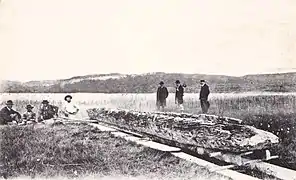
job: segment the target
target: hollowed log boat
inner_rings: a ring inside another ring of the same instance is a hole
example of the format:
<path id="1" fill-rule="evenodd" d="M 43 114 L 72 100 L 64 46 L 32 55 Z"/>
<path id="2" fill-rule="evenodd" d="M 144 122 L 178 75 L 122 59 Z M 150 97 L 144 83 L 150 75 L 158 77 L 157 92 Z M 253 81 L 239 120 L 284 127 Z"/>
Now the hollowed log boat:
<path id="1" fill-rule="evenodd" d="M 88 109 L 87 112 L 90 118 L 95 120 L 99 120 L 125 130 L 145 135 L 153 139 L 176 143 L 184 147 L 199 147 L 218 151 L 237 153 L 241 153 L 255 150 L 268 149 L 276 145 L 279 141 L 278 137 L 272 133 L 254 128 L 256 127 L 241 124 L 241 120 L 237 119 L 203 114 L 196 115 L 192 114 L 167 112 L 143 112 L 119 109 L 92 108 L 94 109 Z"/>

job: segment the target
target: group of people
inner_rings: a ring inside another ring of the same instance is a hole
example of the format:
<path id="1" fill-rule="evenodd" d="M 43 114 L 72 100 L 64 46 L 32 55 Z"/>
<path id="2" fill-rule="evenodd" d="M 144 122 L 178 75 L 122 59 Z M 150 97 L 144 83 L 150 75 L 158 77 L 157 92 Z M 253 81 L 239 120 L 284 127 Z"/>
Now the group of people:
<path id="1" fill-rule="evenodd" d="M 210 106 L 210 104 L 208 100 L 208 97 L 210 93 L 209 87 L 206 82 L 205 80 L 200 80 L 201 89 L 200 90 L 199 98 L 202 111 L 202 113 L 206 114 L 207 113 Z M 156 101 L 158 110 L 160 110 L 164 111 L 164 109 L 166 106 L 166 100 L 169 94 L 167 87 L 166 88 L 163 81 L 162 81 L 158 84 L 160 85 L 157 90 L 157 99 Z M 184 107 L 183 104 L 184 100 L 183 99 L 184 93 L 184 89 L 186 86 L 186 84 L 181 84 L 180 80 L 176 80 L 175 85 L 175 102 L 178 106 L 181 111 L 184 111 Z"/>
<path id="2" fill-rule="evenodd" d="M 26 111 L 22 116 L 20 113 L 13 109 L 13 105 L 14 105 L 12 100 L 8 100 L 5 107 L 0 110 L 0 125 L 3 125 L 11 123 L 22 124 L 28 124 L 36 122 L 40 122 L 54 118 L 56 118 L 61 115 L 66 118 L 70 118 L 74 116 L 78 113 L 79 109 L 77 105 L 72 102 L 72 95 L 68 95 L 64 97 L 65 103 L 60 111 L 56 105 L 51 105 L 48 100 L 43 100 L 37 114 L 33 111 L 34 107 L 30 104 L 26 105 Z M 201 87 L 199 96 L 202 113 L 206 114 L 210 106 L 208 99 L 210 92 L 209 87 L 204 80 L 200 80 Z M 169 94 L 168 90 L 165 86 L 163 81 L 161 81 L 157 90 L 157 106 L 158 110 L 164 111 L 166 105 L 166 100 Z M 175 85 L 176 85 L 175 90 L 175 102 L 178 106 L 181 111 L 184 111 L 183 100 L 185 84 L 181 84 L 180 80 L 176 80 Z"/>
<path id="3" fill-rule="evenodd" d="M 30 104 L 26 105 L 26 111 L 22 116 L 20 113 L 13 109 L 14 104 L 12 100 L 8 100 L 5 107 L 3 107 L 0 111 L 0 125 L 11 124 L 9 123 L 16 124 L 30 124 L 38 122 L 40 122 L 54 118 L 56 118 L 60 115 L 61 115 L 67 118 L 78 113 L 79 109 L 77 105 L 75 105 L 72 101 L 72 95 L 68 95 L 64 97 L 65 103 L 60 111 L 58 107 L 54 105 L 50 104 L 48 100 L 43 100 L 37 114 L 33 111 L 34 107 Z"/>

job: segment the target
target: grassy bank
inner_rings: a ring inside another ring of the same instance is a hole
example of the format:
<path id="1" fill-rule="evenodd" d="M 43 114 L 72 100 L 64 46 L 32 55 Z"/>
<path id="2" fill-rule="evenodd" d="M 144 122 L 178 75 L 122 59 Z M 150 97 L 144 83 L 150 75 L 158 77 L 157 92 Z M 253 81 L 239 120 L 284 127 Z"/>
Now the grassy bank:
<path id="1" fill-rule="evenodd" d="M 210 173 L 206 170 L 196 165 L 177 158 L 165 152 L 156 151 L 124 140 L 119 138 L 112 137 L 110 133 L 106 132 L 102 132 L 97 129 L 87 125 L 76 125 L 56 125 L 51 127 L 42 125 L 33 127 L 1 127 L 1 169 L 2 173 L 10 177 L 38 177 L 38 179 L 42 177 L 66 177 L 70 178 L 75 177 L 94 177 L 117 178 L 137 177 L 143 179 L 219 179 L 223 177 Z"/>

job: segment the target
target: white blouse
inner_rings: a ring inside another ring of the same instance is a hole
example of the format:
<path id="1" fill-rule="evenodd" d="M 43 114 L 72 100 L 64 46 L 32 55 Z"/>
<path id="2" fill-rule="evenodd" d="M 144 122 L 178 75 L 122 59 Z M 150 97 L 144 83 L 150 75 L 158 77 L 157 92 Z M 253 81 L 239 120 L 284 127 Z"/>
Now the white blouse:
<path id="1" fill-rule="evenodd" d="M 71 101 L 72 102 L 65 102 L 63 108 L 63 110 L 67 113 L 68 113 L 72 114 L 77 112 L 77 110 L 79 110 L 78 106 L 76 105 Z"/>

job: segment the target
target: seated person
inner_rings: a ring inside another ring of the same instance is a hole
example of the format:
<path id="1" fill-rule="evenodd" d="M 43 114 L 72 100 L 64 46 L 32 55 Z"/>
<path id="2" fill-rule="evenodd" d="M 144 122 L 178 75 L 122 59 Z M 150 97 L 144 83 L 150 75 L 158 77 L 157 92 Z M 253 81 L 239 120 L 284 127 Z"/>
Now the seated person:
<path id="1" fill-rule="evenodd" d="M 65 101 L 64 105 L 63 103 L 62 113 L 65 117 L 70 118 L 74 118 L 75 116 L 79 111 L 79 109 L 77 105 L 72 102 L 72 97 L 71 95 L 67 95 L 67 97 L 66 95 L 64 99 Z"/>
<path id="2" fill-rule="evenodd" d="M 12 101 L 10 100 L 9 99 L 6 103 L 6 106 L 0 110 L 0 125 L 5 125 L 9 123 L 15 123 L 15 124 L 19 122 L 20 122 L 21 118 L 21 114 L 16 111 L 12 109 L 13 105 L 14 105 Z"/>
<path id="3" fill-rule="evenodd" d="M 58 107 L 53 105 L 51 105 L 50 106 L 49 101 L 45 100 L 43 100 L 38 114 L 38 122 L 42 122 L 41 121 L 50 119 L 54 118 L 58 116 Z"/>
<path id="4" fill-rule="evenodd" d="M 28 105 L 26 106 L 27 112 L 23 114 L 23 121 L 24 123 L 28 123 L 32 122 L 31 123 L 36 121 L 36 115 L 32 110 L 34 107 L 30 105 Z"/>

